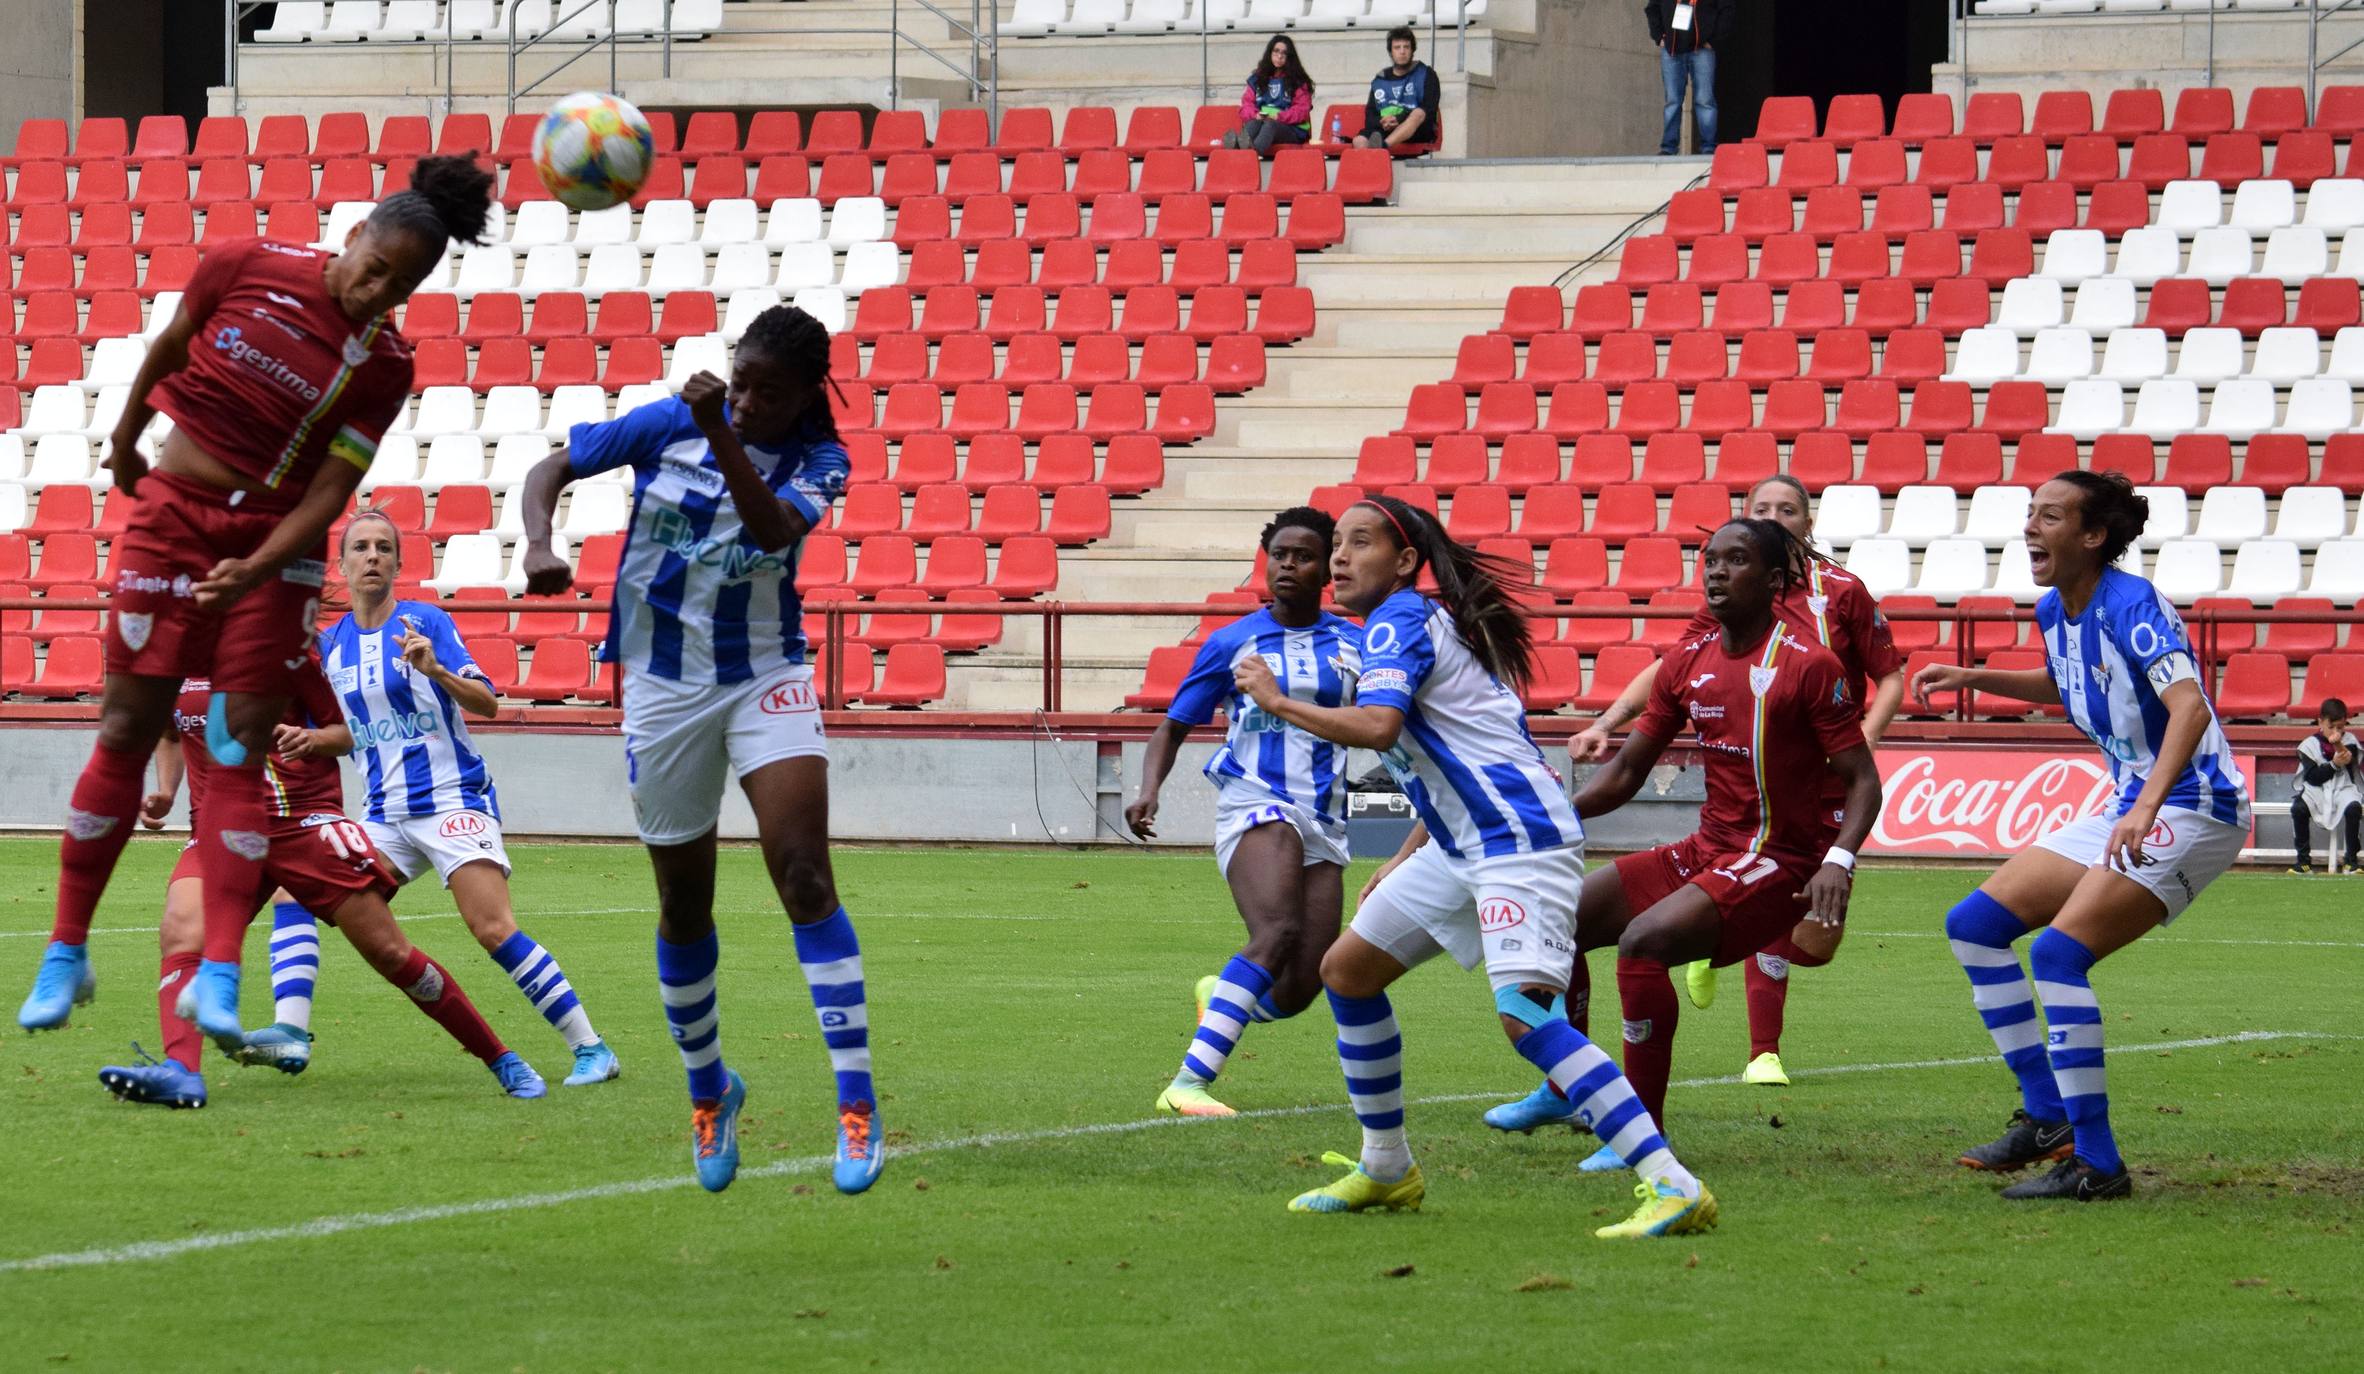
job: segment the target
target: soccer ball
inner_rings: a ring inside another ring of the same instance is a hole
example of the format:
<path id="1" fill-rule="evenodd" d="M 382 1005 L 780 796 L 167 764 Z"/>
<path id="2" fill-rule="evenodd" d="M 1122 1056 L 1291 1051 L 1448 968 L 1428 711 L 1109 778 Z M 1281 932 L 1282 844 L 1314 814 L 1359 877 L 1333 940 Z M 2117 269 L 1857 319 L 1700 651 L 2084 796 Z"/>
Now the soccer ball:
<path id="1" fill-rule="evenodd" d="M 588 211 L 608 208 L 629 199 L 645 181 L 655 161 L 654 137 L 646 119 L 638 109 L 620 97 L 609 93 L 577 92 L 556 102 L 536 126 L 531 153 L 540 180 L 555 198 L 574 210 Z"/>

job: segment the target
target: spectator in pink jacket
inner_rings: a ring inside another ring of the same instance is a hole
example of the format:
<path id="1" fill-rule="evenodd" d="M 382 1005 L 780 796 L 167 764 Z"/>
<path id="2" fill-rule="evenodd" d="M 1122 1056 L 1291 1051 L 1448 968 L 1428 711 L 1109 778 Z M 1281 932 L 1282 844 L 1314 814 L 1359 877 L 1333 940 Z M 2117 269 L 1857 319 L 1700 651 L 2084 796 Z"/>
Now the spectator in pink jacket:
<path id="1" fill-rule="evenodd" d="M 1224 136 L 1224 147 L 1252 149 L 1269 158 L 1277 145 L 1307 143 L 1311 140 L 1315 84 L 1302 66 L 1291 38 L 1277 34 L 1247 81 L 1240 104 L 1241 127 Z"/>

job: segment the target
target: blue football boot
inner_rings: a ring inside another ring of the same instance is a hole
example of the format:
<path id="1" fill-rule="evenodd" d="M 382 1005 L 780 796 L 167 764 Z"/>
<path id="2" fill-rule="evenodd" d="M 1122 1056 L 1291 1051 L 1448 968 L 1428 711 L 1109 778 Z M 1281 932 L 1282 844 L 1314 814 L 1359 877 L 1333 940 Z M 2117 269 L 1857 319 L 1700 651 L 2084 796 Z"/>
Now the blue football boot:
<path id="1" fill-rule="evenodd" d="M 119 1101 L 160 1105 L 178 1109 L 204 1107 L 208 1098 L 202 1075 L 168 1059 L 160 1061 L 151 1057 L 135 1043 L 133 1047 L 139 1059 L 134 1065 L 103 1067 L 99 1073 L 99 1080 Z"/>
<path id="2" fill-rule="evenodd" d="M 563 1081 L 564 1086 L 582 1086 L 604 1082 L 620 1077 L 620 1066 L 614 1052 L 602 1041 L 597 1041 L 576 1050 L 573 1070 Z"/>
<path id="3" fill-rule="evenodd" d="M 883 1166 L 883 1143 L 877 1135 L 875 1105 L 866 1101 L 841 1106 L 834 1170 L 834 1184 L 841 1193 L 858 1194 L 867 1190 L 877 1179 Z"/>
<path id="4" fill-rule="evenodd" d="M 1604 1145 L 1578 1164 L 1578 1170 L 1584 1173 L 1601 1173 L 1622 1171 L 1630 1167 L 1610 1146 Z"/>
<path id="5" fill-rule="evenodd" d="M 313 1037 L 307 1032 L 282 1023 L 244 1034 L 240 1048 L 230 1053 L 230 1057 L 240 1065 L 272 1067 L 292 1076 L 300 1074 L 308 1067 Z"/>
<path id="6" fill-rule="evenodd" d="M 207 960 L 200 963 L 194 982 L 194 1014 L 191 1018 L 201 1032 L 211 1038 L 224 1053 L 235 1056 L 243 1044 L 243 1029 L 239 1020 L 240 964 Z"/>
<path id="7" fill-rule="evenodd" d="M 65 1027 L 72 1006 L 90 1004 L 95 997 L 95 978 L 89 966 L 87 946 L 53 942 L 47 946 L 34 985 L 19 1011 L 18 1022 L 27 1032 Z"/>
<path id="8" fill-rule="evenodd" d="M 1525 1098 L 1489 1109 L 1483 1115 L 1484 1122 L 1497 1130 L 1530 1134 L 1539 1127 L 1565 1123 L 1580 1129 L 1573 1104 L 1553 1090 L 1547 1080 Z"/>
<path id="9" fill-rule="evenodd" d="M 540 1075 L 515 1051 L 503 1053 L 488 1066 L 508 1096 L 520 1099 L 538 1099 L 546 1096 L 546 1084 Z"/>
<path id="10" fill-rule="evenodd" d="M 734 1179 L 740 1161 L 735 1123 L 747 1097 L 746 1083 L 735 1072 L 726 1070 L 727 1086 L 722 1096 L 709 1105 L 693 1104 L 693 1159 L 699 1184 L 709 1192 L 723 1192 Z"/>

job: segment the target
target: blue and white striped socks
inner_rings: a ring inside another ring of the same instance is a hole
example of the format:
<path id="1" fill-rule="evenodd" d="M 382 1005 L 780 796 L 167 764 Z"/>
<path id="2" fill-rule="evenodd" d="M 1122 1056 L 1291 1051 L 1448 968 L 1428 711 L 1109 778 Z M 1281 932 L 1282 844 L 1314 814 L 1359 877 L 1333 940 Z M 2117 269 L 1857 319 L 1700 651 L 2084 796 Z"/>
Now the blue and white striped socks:
<path id="1" fill-rule="evenodd" d="M 1973 891 L 1949 912 L 1944 925 L 1954 953 L 1967 974 L 1973 989 L 1973 1002 L 2005 1062 L 2017 1077 L 2027 1114 L 2038 1121 L 2057 1122 L 2068 1119 L 2047 1053 L 2031 986 L 2011 946 L 2028 931 L 2020 920 L 1984 891 Z"/>
<path id="2" fill-rule="evenodd" d="M 1352 1109 L 1362 1126 L 1364 1138 L 1359 1162 L 1365 1173 L 1384 1183 L 1404 1178 L 1413 1162 L 1405 1137 L 1401 1063 L 1402 1043 L 1391 1004 L 1384 994 L 1368 998 L 1350 998 L 1331 990 L 1327 995 L 1337 1027 L 1337 1045 Z"/>
<path id="3" fill-rule="evenodd" d="M 275 1022 L 308 1033 L 319 966 L 319 943 L 315 919 L 301 904 L 284 900 L 273 906 L 273 924 L 269 947 Z"/>
<path id="4" fill-rule="evenodd" d="M 1274 979 L 1268 971 L 1243 956 L 1233 955 L 1219 975 L 1175 1082 L 1179 1085 L 1189 1083 L 1205 1086 L 1221 1073 L 1248 1021 L 1273 1019 L 1259 1014 L 1260 1006 L 1267 998 Z"/>
<path id="5" fill-rule="evenodd" d="M 2079 940 L 2048 926 L 2031 943 L 2030 964 L 2049 1030 L 2048 1049 L 2050 1065 L 2067 1119 L 2074 1128 L 2076 1157 L 2097 1169 L 2114 1174 L 2124 1168 L 2109 1121 L 2105 1079 L 2102 1019 L 2088 977 L 2096 957 Z"/>
<path id="6" fill-rule="evenodd" d="M 859 944 L 851 921 L 841 906 L 822 922 L 792 925 L 797 956 L 812 997 L 835 1074 L 841 1108 L 860 1103 L 875 1103 L 869 1046 L 865 985 Z"/>
<path id="7" fill-rule="evenodd" d="M 508 937 L 491 955 L 528 998 L 572 1048 L 578 1049 L 597 1043 L 599 1038 L 557 961 L 549 952 L 520 930 Z"/>
<path id="8" fill-rule="evenodd" d="M 671 1034 L 682 1056 L 693 1101 L 719 1101 L 727 1086 L 727 1076 L 720 1052 L 715 977 L 719 956 L 718 937 L 712 931 L 700 941 L 677 945 L 657 936 L 656 955 L 661 994 Z"/>
<path id="9" fill-rule="evenodd" d="M 1567 1021 L 1554 1017 L 1533 1028 L 1515 1044 L 1519 1053 L 1544 1073 L 1555 1088 L 1577 1109 L 1577 1119 L 1589 1125 L 1597 1138 L 1645 1181 L 1662 1182 L 1693 1198 L 1698 1195 L 1699 1183 L 1672 1155 L 1651 1116 L 1615 1063 Z"/>

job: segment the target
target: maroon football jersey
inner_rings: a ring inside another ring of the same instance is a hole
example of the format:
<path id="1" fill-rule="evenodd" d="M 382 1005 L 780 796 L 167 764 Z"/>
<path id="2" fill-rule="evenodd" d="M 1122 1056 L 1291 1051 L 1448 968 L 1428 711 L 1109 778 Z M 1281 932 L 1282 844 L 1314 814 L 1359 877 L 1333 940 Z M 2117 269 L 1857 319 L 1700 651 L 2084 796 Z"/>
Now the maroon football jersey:
<path id="1" fill-rule="evenodd" d="M 150 401 L 206 452 L 263 489 L 254 510 L 293 507 L 324 461 L 332 455 L 365 470 L 410 390 L 413 374 L 411 350 L 386 317 L 360 323 L 347 318 L 322 277 L 333 253 L 258 239 L 230 240 L 210 248 L 191 277 L 180 308 L 199 327 L 189 346 L 187 366 L 156 384 Z"/>
<path id="2" fill-rule="evenodd" d="M 1660 742 L 1672 742 L 1687 724 L 1695 730 L 1705 761 L 1707 799 L 1702 809 L 1698 834 L 1713 850 L 1760 853 L 1794 861 L 1819 856 L 1833 833 L 1829 810 L 1820 799 L 1831 756 L 1861 743 L 1861 709 L 1838 659 L 1829 650 L 1778 625 L 1738 654 L 1726 652 L 1721 630 L 1686 637 L 1662 660 L 1646 708 L 1633 729 Z"/>
<path id="3" fill-rule="evenodd" d="M 343 793 L 339 762 L 334 756 L 287 760 L 273 753 L 264 759 L 265 787 L 272 816 L 298 820 L 315 815 L 342 815 Z M 208 772 L 214 765 L 206 746 L 207 718 L 211 689 L 208 679 L 184 679 L 174 712 L 186 773 L 192 816 L 200 810 Z M 342 706 L 315 659 L 309 659 L 296 674 L 297 695 L 284 719 L 285 723 L 308 727 L 343 723 Z"/>

